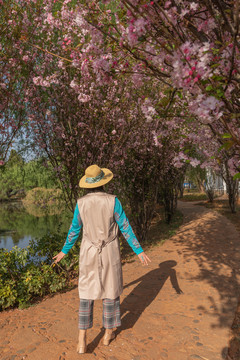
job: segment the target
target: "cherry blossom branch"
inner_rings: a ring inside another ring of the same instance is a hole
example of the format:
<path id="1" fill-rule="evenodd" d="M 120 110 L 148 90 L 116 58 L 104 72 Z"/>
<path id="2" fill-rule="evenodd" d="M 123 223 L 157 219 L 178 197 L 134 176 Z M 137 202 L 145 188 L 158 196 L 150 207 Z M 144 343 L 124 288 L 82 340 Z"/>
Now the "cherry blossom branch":
<path id="1" fill-rule="evenodd" d="M 29 43 L 29 45 L 38 49 L 55 57 L 59 58 L 68 62 L 72 63 L 72 60 L 69 59 L 53 53 L 47 50 L 40 47 L 40 46 Z"/>

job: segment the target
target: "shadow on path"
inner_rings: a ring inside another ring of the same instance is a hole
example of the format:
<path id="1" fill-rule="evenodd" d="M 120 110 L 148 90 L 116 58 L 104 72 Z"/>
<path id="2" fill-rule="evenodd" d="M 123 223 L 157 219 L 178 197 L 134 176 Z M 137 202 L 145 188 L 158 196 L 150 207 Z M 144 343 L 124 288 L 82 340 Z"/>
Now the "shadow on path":
<path id="1" fill-rule="evenodd" d="M 194 203 L 194 207 L 186 203 L 180 203 L 180 210 L 183 212 L 185 221 L 183 228 L 173 239 L 173 243 L 180 247 L 179 253 L 183 253 L 185 264 L 193 260 L 198 264 L 199 270 L 197 274 L 191 278 L 196 281 L 203 281 L 208 283 L 218 291 L 219 295 L 219 299 L 218 304 L 211 295 L 208 296 L 209 304 L 213 310 L 209 311 L 203 307 L 199 307 L 199 310 L 203 310 L 216 320 L 212 325 L 213 328 L 220 327 L 230 327 L 233 320 L 233 315 L 236 308 L 239 295 L 239 281 L 238 277 L 239 273 L 240 253 L 240 246 L 239 235 L 233 225 L 228 219 L 216 212 L 207 209 Z"/>
<path id="2" fill-rule="evenodd" d="M 117 334 L 124 330 L 128 329 L 133 327 L 138 320 L 141 315 L 144 311 L 155 299 L 160 291 L 167 280 L 169 278 L 171 282 L 172 286 L 178 294 L 183 293 L 179 286 L 177 278 L 176 271 L 173 267 L 177 266 L 177 262 L 173 260 L 169 260 L 163 262 L 159 264 L 159 267 L 149 272 L 143 276 L 133 281 L 125 286 L 124 289 L 137 283 L 138 284 L 128 295 L 121 303 L 122 323 L 121 328 L 117 329 Z"/>
<path id="3" fill-rule="evenodd" d="M 167 280 L 169 278 L 171 282 L 172 286 L 175 290 L 177 294 L 183 293 L 179 286 L 175 269 L 173 269 L 177 264 L 177 262 L 173 260 L 169 260 L 163 262 L 159 264 L 159 267 L 149 272 L 143 276 L 124 286 L 124 289 L 136 284 L 138 284 L 124 299 L 121 304 L 122 326 L 118 328 L 115 333 L 117 336 L 122 331 L 133 327 L 136 323 L 141 315 L 145 310 L 155 299 L 160 291 Z M 89 352 L 93 352 L 99 343 L 104 334 L 104 329 L 102 328 L 100 333 L 95 338 L 88 346 Z"/>
<path id="4" fill-rule="evenodd" d="M 168 245 L 163 251 L 169 256 L 178 254 L 181 262 L 181 275 L 193 284 L 209 284 L 206 288 L 206 293 L 201 293 L 198 299 L 198 309 L 205 314 L 207 319 L 211 318 L 209 325 L 214 329 L 230 329 L 238 302 L 240 279 L 240 238 L 238 233 L 228 219 L 218 213 L 203 207 L 197 204 L 180 203 L 179 207 L 184 216 L 184 223 Z M 177 263 L 173 260 L 169 260 L 161 263 L 158 268 L 154 269 L 143 276 L 127 284 L 124 288 L 134 287 L 127 296 L 121 302 L 122 326 L 115 331 L 117 336 L 124 330 L 132 328 L 137 322 L 148 306 L 154 301 L 164 285 L 165 282 L 169 279 L 177 294 L 181 294 L 181 290 L 177 280 L 176 272 L 174 268 Z M 99 342 L 104 333 L 102 329 L 100 334 L 94 339 L 89 348 L 93 351 Z M 226 359 L 227 344 L 223 344 L 221 357 Z M 226 340 L 227 332 L 223 332 L 222 339 Z"/>

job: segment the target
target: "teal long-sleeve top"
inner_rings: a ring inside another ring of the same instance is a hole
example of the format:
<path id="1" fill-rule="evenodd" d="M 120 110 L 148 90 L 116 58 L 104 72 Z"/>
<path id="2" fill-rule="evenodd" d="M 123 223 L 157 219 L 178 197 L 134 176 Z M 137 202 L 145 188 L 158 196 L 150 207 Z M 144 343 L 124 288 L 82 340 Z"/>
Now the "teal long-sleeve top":
<path id="1" fill-rule="evenodd" d="M 117 223 L 121 232 L 132 249 L 137 255 L 143 252 L 143 250 L 138 241 L 127 218 L 125 213 L 119 200 L 115 197 L 114 216 L 115 220 Z M 67 254 L 74 244 L 78 238 L 81 229 L 83 225 L 79 212 L 78 205 L 76 205 L 73 218 L 72 223 L 69 230 L 66 241 L 61 251 L 65 254 Z"/>

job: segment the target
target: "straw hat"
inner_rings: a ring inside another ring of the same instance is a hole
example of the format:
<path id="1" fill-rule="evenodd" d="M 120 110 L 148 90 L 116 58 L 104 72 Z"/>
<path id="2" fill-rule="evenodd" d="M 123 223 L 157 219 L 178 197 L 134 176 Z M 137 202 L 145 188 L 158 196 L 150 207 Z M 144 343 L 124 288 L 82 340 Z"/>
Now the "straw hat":
<path id="1" fill-rule="evenodd" d="M 95 164 L 90 166 L 85 170 L 85 175 L 80 179 L 79 186 L 82 188 L 94 188 L 102 186 L 109 182 L 113 177 L 113 174 L 109 169 L 105 168 L 101 168 Z"/>

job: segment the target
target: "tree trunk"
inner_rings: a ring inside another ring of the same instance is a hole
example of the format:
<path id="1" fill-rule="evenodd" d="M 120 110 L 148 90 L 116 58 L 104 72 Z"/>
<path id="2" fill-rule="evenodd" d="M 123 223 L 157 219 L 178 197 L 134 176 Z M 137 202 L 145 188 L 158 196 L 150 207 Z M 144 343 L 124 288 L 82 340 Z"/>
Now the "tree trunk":
<path id="1" fill-rule="evenodd" d="M 229 203 L 230 208 L 232 213 L 236 213 L 236 208 L 238 200 L 239 191 L 238 190 L 239 185 L 238 180 L 229 179 L 228 183 L 227 184 L 228 197 Z"/>
<path id="2" fill-rule="evenodd" d="M 182 198 L 183 198 L 184 188 L 184 182 L 182 181 L 178 183 L 177 189 L 179 193 L 179 197 Z"/>
<path id="3" fill-rule="evenodd" d="M 215 193 L 213 188 L 208 188 L 206 191 L 206 193 L 208 197 L 210 203 L 213 203 Z"/>
<path id="4" fill-rule="evenodd" d="M 165 219 L 166 223 L 170 223 L 172 219 L 172 217 L 177 207 L 178 190 L 176 188 L 174 189 L 165 189 L 164 193 L 163 194 L 163 199 L 165 214 Z"/>
<path id="5" fill-rule="evenodd" d="M 130 200 L 130 204 L 132 215 L 132 219 L 135 226 L 136 233 L 138 240 L 139 238 L 140 243 L 144 243 L 146 241 L 149 228 L 151 224 L 156 206 L 157 198 L 157 193 L 156 190 L 152 197 L 148 200 L 146 198 L 144 192 L 143 192 L 141 201 L 139 197 L 134 197 L 134 198 Z"/>
<path id="6" fill-rule="evenodd" d="M 198 191 L 200 192 L 204 192 L 205 188 L 204 190 L 204 187 L 203 181 L 200 176 L 196 175 L 195 179 Z"/>
<path id="7" fill-rule="evenodd" d="M 216 175 L 213 171 L 209 171 L 208 176 L 206 178 L 205 192 L 208 197 L 210 203 L 214 203 L 213 202 L 215 195 L 215 181 Z"/>
<path id="8" fill-rule="evenodd" d="M 232 213 L 236 213 L 236 209 L 238 200 L 239 192 L 239 183 L 238 179 L 236 180 L 234 180 L 232 175 L 230 174 L 227 160 L 226 159 L 224 166 L 224 167 L 222 170 L 223 174 L 222 175 L 226 183 L 227 190 L 228 196 L 229 205 Z"/>

